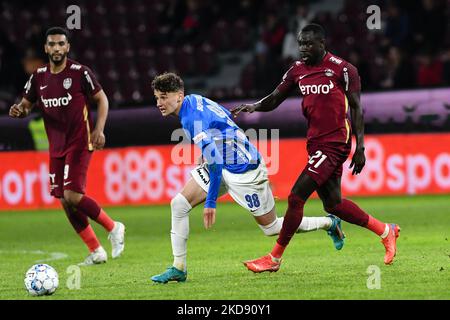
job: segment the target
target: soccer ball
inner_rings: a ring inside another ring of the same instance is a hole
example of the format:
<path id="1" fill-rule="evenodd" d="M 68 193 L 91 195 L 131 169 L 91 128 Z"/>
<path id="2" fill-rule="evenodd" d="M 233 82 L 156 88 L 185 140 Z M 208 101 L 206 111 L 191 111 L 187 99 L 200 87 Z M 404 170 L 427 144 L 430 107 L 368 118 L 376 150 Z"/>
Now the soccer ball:
<path id="1" fill-rule="evenodd" d="M 56 290 L 58 286 L 59 282 L 58 275 L 54 268 L 46 264 L 35 264 L 26 272 L 24 281 L 25 287 L 29 294 L 33 296 L 38 296 L 49 295 L 53 294 Z"/>

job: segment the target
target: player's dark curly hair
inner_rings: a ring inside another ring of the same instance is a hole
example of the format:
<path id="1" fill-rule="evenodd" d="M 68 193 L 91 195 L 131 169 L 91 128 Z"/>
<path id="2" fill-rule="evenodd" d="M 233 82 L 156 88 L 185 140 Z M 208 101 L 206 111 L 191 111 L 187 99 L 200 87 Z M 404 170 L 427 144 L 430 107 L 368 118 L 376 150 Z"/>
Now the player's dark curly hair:
<path id="1" fill-rule="evenodd" d="M 45 34 L 45 42 L 47 42 L 47 39 L 49 35 L 65 35 L 67 42 L 71 42 L 69 40 L 69 33 L 65 28 L 59 27 L 52 27 L 48 29 Z"/>
<path id="2" fill-rule="evenodd" d="M 325 39 L 326 37 L 326 33 L 324 29 L 321 25 L 313 23 L 307 25 L 300 31 L 303 32 L 311 32 L 319 39 Z"/>
<path id="3" fill-rule="evenodd" d="M 184 91 L 184 83 L 183 81 L 177 74 L 173 73 L 168 73 L 166 72 L 155 77 L 151 84 L 153 90 L 157 90 L 161 92 L 173 92 Z"/>

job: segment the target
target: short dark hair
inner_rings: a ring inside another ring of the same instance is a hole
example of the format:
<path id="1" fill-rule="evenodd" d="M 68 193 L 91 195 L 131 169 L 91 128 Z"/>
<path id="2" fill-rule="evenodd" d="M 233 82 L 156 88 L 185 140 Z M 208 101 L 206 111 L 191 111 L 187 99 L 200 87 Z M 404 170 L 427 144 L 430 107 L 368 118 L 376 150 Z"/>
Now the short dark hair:
<path id="1" fill-rule="evenodd" d="M 69 41 L 69 35 L 68 31 L 64 28 L 60 27 L 52 27 L 48 29 L 45 34 L 45 42 L 47 42 L 47 39 L 49 35 L 65 35 L 68 43 Z"/>
<path id="2" fill-rule="evenodd" d="M 178 75 L 174 73 L 170 73 L 166 72 L 155 77 L 151 84 L 153 90 L 157 90 L 161 92 L 171 92 L 184 91 L 184 83 L 182 79 Z"/>
<path id="3" fill-rule="evenodd" d="M 320 39 L 325 39 L 326 37 L 325 31 L 323 27 L 322 26 L 318 24 L 313 23 L 305 26 L 301 31 L 302 32 L 310 32 L 314 33 L 315 36 Z"/>

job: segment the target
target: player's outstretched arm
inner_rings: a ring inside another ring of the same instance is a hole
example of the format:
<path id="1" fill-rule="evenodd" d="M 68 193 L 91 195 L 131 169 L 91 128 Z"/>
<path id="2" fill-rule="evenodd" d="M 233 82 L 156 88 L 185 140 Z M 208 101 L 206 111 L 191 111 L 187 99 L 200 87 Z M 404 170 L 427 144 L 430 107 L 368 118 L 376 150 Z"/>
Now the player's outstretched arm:
<path id="1" fill-rule="evenodd" d="M 360 92 L 352 92 L 347 95 L 350 107 L 350 112 L 352 124 L 352 129 L 355 135 L 356 139 L 356 148 L 349 168 L 353 168 L 352 174 L 359 174 L 362 170 L 365 164 L 364 145 L 364 123 L 361 104 L 360 101 Z"/>
<path id="2" fill-rule="evenodd" d="M 204 217 L 204 225 L 207 230 L 209 228 L 215 223 L 216 205 L 222 178 L 223 162 L 222 154 L 219 151 L 217 147 L 215 142 L 212 142 L 202 147 L 202 153 L 206 160 L 207 160 L 209 172 L 210 182 L 205 202 L 203 215 Z"/>
<path id="3" fill-rule="evenodd" d="M 93 99 L 97 105 L 97 118 L 96 125 L 92 133 L 91 137 L 93 146 L 95 150 L 102 150 L 105 144 L 105 140 L 104 129 L 108 113 L 109 105 L 108 99 L 106 95 L 103 90 L 101 90 L 93 96 Z"/>
<path id="4" fill-rule="evenodd" d="M 10 107 L 9 113 L 9 117 L 10 116 L 14 118 L 23 118 L 29 115 L 33 106 L 31 102 L 24 98 L 22 98 L 21 102 Z"/>
<path id="5" fill-rule="evenodd" d="M 251 113 L 255 111 L 262 112 L 266 112 L 271 111 L 275 109 L 287 98 L 288 94 L 287 92 L 281 92 L 276 88 L 271 94 L 265 97 L 259 101 L 255 103 L 251 104 L 242 104 L 239 106 L 234 108 L 230 111 L 235 118 L 240 112 L 247 112 Z"/>

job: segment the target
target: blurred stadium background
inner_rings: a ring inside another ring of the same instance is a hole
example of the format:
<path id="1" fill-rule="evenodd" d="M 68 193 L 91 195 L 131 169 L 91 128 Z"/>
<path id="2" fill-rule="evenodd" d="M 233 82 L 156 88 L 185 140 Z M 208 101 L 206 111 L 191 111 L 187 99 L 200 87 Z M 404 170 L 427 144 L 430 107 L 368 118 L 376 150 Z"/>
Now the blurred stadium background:
<path id="1" fill-rule="evenodd" d="M 277 84 L 285 69 L 299 55 L 295 37 L 300 28 L 312 21 L 324 25 L 328 33 L 328 46 L 331 51 L 345 58 L 359 68 L 364 92 L 446 86 L 450 84 L 450 19 L 448 2 L 443 0 L 399 1 L 324 0 L 320 1 L 254 0 L 209 1 L 203 0 L 101 0 L 83 1 L 2 1 L 0 55 L 3 62 L 0 69 L 1 111 L 5 113 L 10 103 L 14 101 L 29 73 L 47 57 L 42 56 L 43 33 L 49 26 L 64 25 L 67 17 L 66 8 L 73 3 L 80 6 L 82 14 L 82 29 L 73 31 L 71 57 L 93 68 L 109 96 L 114 108 L 149 105 L 153 98 L 148 84 L 156 74 L 168 70 L 175 70 L 185 78 L 188 91 L 194 91 L 219 100 L 261 97 Z M 371 4 L 380 5 L 382 13 L 382 30 L 368 30 L 366 8 Z"/>
<path id="2" fill-rule="evenodd" d="M 163 120 L 156 107 L 149 83 L 157 73 L 176 70 L 185 80 L 187 93 L 203 94 L 231 108 L 243 101 L 254 101 L 270 93 L 298 54 L 295 36 L 304 25 L 311 22 L 321 23 L 327 31 L 327 44 L 330 51 L 348 60 L 358 67 L 362 81 L 362 101 L 368 138 L 368 165 L 386 168 L 378 176 L 367 167 L 368 173 L 347 188 L 356 194 L 371 194 L 371 183 L 389 185 L 393 188 L 381 187 L 373 194 L 449 193 L 450 168 L 448 148 L 441 143 L 448 140 L 450 128 L 450 9 L 448 1 L 436 0 L 408 1 L 360 1 L 348 0 L 296 1 L 266 0 L 262 1 L 146 0 L 86 0 L 82 1 L 1 1 L 0 40 L 0 151 L 22 151 L 47 148 L 38 110 L 25 120 L 17 121 L 7 116 L 9 106 L 18 99 L 28 75 L 48 60 L 43 52 L 44 33 L 49 26 L 66 25 L 68 5 L 75 4 L 81 8 L 81 30 L 71 30 L 71 58 L 77 60 L 93 69 L 109 98 L 111 106 L 106 130 L 107 147 L 119 153 L 122 147 L 139 146 L 142 159 L 123 154 L 117 161 L 122 160 L 143 178 L 147 169 L 173 172 L 182 185 L 186 169 L 179 167 L 170 171 L 170 147 L 163 147 L 162 158 L 145 158 L 146 146 L 170 144 L 173 130 L 180 126 L 176 118 Z M 300 101 L 298 94 L 294 93 L 274 112 L 240 116 L 236 121 L 244 129 L 279 129 L 280 138 L 303 138 L 306 131 L 305 120 L 299 111 Z M 290 162 L 303 161 L 304 154 L 300 151 L 294 157 L 282 142 L 280 157 L 283 195 L 292 183 L 286 176 L 298 170 L 289 166 L 282 157 L 291 157 Z M 100 172 L 122 169 L 125 165 L 117 164 L 107 155 L 99 153 L 99 169 L 92 180 L 107 179 Z M 367 7 L 373 3 L 381 7 L 381 29 L 368 30 L 366 23 L 368 18 Z M 3 190 L 17 192 L 16 179 L 26 184 L 24 179 L 5 177 L 8 168 L 3 164 Z M 374 134 L 392 134 L 370 143 Z M 47 160 L 44 152 L 34 163 Z M 170 199 L 171 192 L 162 191 L 166 196 L 160 199 Z M 153 203 L 153 198 L 146 197 L 142 203 Z M 132 178 L 124 172 L 120 181 Z M 414 133 L 442 134 L 414 136 Z M 6 153 L 11 159 L 15 161 L 14 153 Z"/>
<path id="3" fill-rule="evenodd" d="M 171 131 L 177 127 L 176 119 L 167 123 L 161 122 L 157 112 L 147 107 L 155 104 L 149 83 L 156 74 L 166 71 L 176 71 L 185 79 L 187 92 L 194 92 L 205 95 L 230 107 L 243 99 L 253 101 L 271 92 L 298 53 L 295 37 L 299 29 L 310 22 L 322 23 L 328 34 L 328 49 L 357 66 L 361 76 L 363 93 L 392 92 L 399 90 L 424 90 L 428 88 L 443 88 L 450 85 L 450 11 L 448 0 L 394 1 L 323 0 L 319 1 L 255 0 L 225 1 L 185 0 L 108 0 L 86 1 L 2 1 L 0 26 L 0 115 L 6 115 L 11 104 L 16 101 L 29 74 L 47 60 L 43 50 L 43 34 L 49 26 L 65 25 L 68 14 L 65 9 L 74 3 L 81 7 L 81 30 L 71 30 L 72 51 L 69 56 L 93 69 L 109 98 L 112 110 L 107 130 L 109 147 L 168 143 Z M 447 131 L 450 126 L 448 99 L 440 99 L 448 93 L 441 91 L 435 102 L 423 94 L 406 100 L 395 95 L 387 96 L 380 100 L 363 97 L 366 116 L 366 133 Z M 0 116 L 0 150 L 24 150 L 32 148 L 34 143 L 25 123 L 19 125 Z M 303 136 L 305 132 L 304 120 L 294 106 L 285 109 L 287 116 L 283 118 L 261 115 L 261 127 L 283 128 L 282 137 Z M 366 26 L 367 15 L 366 8 L 372 4 L 379 5 L 382 10 L 381 30 L 369 30 Z M 244 117 L 237 122 L 244 128 L 258 126 Z M 156 135 L 145 128 L 156 128 Z"/>
<path id="4" fill-rule="evenodd" d="M 7 116 L 10 105 L 17 101 L 29 74 L 47 61 L 43 48 L 45 30 L 52 25 L 64 26 L 68 17 L 67 6 L 75 4 L 81 7 L 81 30 L 72 30 L 70 57 L 92 68 L 110 100 L 110 111 L 106 129 L 106 150 L 95 152 L 88 176 L 88 193 L 103 205 L 114 206 L 168 204 L 188 178 L 191 165 L 173 163 L 171 133 L 180 126 L 176 119 L 163 120 L 155 104 L 149 83 L 157 73 L 176 70 L 185 80 L 187 93 L 200 93 L 229 107 L 261 98 L 272 91 L 298 53 L 295 37 L 299 29 L 311 22 L 321 23 L 326 30 L 328 49 L 354 64 L 359 70 L 362 81 L 362 102 L 365 116 L 367 165 L 361 176 L 353 177 L 344 169 L 343 196 L 371 196 L 362 202 L 367 208 L 421 232 L 423 241 L 431 239 L 427 249 L 434 256 L 433 269 L 447 257 L 448 251 L 440 241 L 447 240 L 450 211 L 448 204 L 450 183 L 450 3 L 444 0 L 391 1 L 327 0 L 316 1 L 250 0 L 213 1 L 199 0 L 139 0 L 23 1 L 0 1 L 0 152 L 0 211 L 59 208 L 59 204 L 48 195 L 48 158 L 42 124 L 37 109 L 28 119 L 16 120 Z M 270 161 L 274 149 L 261 150 L 274 174 L 271 178 L 275 194 L 284 200 L 306 160 L 305 143 L 306 123 L 300 111 L 300 96 L 296 93 L 274 112 L 239 116 L 235 121 L 244 129 L 279 129 L 281 139 L 278 145 L 279 163 Z M 141 237 L 141 248 L 147 248 L 145 225 L 154 229 L 162 222 L 158 244 L 169 260 L 169 206 L 156 209 L 161 219 L 149 225 L 147 209 L 111 208 L 112 213 L 127 220 L 127 212 L 140 221 L 128 219 L 128 223 Z M 398 282 L 396 289 L 408 298 L 407 291 L 416 292 L 419 299 L 428 293 L 420 288 L 423 281 L 417 278 Z M 231 228 L 235 216 L 249 218 L 236 206 L 226 205 L 231 217 L 229 228 L 222 222 L 222 229 L 238 240 L 237 247 L 247 242 Z M 366 25 L 368 6 L 374 4 L 381 8 L 381 30 L 369 30 Z M 403 275 L 425 275 L 434 272 L 423 261 L 413 260 L 418 270 L 404 263 Z M 27 240 L 13 240 L 3 231 L 3 243 L 17 249 L 30 246 Z M 421 249 L 422 241 L 410 238 L 408 254 L 415 259 Z M 353 249 L 349 244 L 348 255 L 364 256 L 368 265 L 373 262 L 364 248 Z M 81 251 L 81 243 L 74 237 L 65 250 L 73 255 Z M 24 213 L 24 221 L 33 221 L 49 234 L 54 232 L 32 217 L 35 213 Z M 11 234 L 20 228 L 4 211 L 4 218 Z M 440 212 L 433 228 L 423 214 L 429 211 Z M 434 283 L 445 284 L 440 273 L 433 274 Z M 159 258 L 151 256 L 153 267 L 160 271 Z M 419 282 L 414 289 L 404 287 L 410 280 Z M 315 209 L 312 215 L 321 214 L 319 204 L 311 201 Z M 40 240 L 47 250 L 62 250 Z M 448 293 L 441 288 L 436 297 L 448 298 Z M 134 252 L 135 263 L 141 263 L 141 252 Z M 15 270 L 23 263 L 11 256 Z M 69 230 L 59 209 L 58 220 Z M 245 235 L 251 236 L 259 231 L 253 224 L 252 229 Z M 321 266 L 321 252 L 317 251 L 317 269 Z M 431 194 L 408 201 L 410 195 Z M 390 195 L 400 196 L 392 200 L 377 200 Z M 337 272 L 329 275 L 328 283 L 335 280 Z M 201 232 L 199 217 L 194 232 Z M 348 257 L 337 261 L 344 265 L 350 261 Z M 408 214 L 414 214 L 418 220 L 407 220 Z M 414 210 L 405 209 L 409 203 L 416 206 Z M 363 290 L 361 297 L 366 298 L 367 288 Z M 273 239 L 265 239 L 267 248 Z M 221 259 L 226 255 L 213 251 Z M 318 297 L 334 298 L 326 293 Z M 305 297 L 312 293 L 305 287 Z M 159 297 L 171 298 L 166 292 Z M 406 237 L 403 254 L 407 253 Z M 246 247 L 253 254 L 257 249 Z"/>
<path id="5" fill-rule="evenodd" d="M 434 193 L 448 193 L 450 189 L 450 163 L 448 149 L 450 122 L 450 9 L 448 1 L 436 0 L 408 1 L 365 1 L 345 0 L 299 1 L 251 0 L 229 1 L 181 0 L 81 1 L 1 1 L 0 40 L 0 151 L 30 151 L 36 173 L 43 181 L 46 170 L 36 166 L 46 162 L 46 154 L 29 150 L 46 149 L 45 138 L 37 109 L 30 118 L 17 121 L 7 116 L 9 106 L 17 101 L 28 75 L 47 60 L 43 52 L 44 33 L 49 26 L 66 26 L 68 5 L 77 4 L 81 10 L 81 30 L 71 30 L 72 47 L 69 56 L 93 69 L 109 98 L 111 107 L 106 130 L 107 146 L 112 153 L 98 153 L 93 165 L 95 188 L 114 194 L 123 184 L 142 197 L 124 195 L 125 203 L 154 203 L 154 189 L 162 195 L 156 202 L 164 204 L 186 179 L 189 166 L 172 166 L 171 146 L 163 146 L 153 149 L 148 146 L 174 143 L 170 135 L 179 125 L 176 119 L 163 120 L 156 108 L 150 85 L 151 80 L 156 74 L 166 71 L 177 71 L 185 80 L 187 93 L 203 94 L 229 107 L 265 96 L 278 84 L 283 74 L 298 54 L 295 36 L 302 27 L 311 22 L 321 23 L 327 31 L 328 49 L 358 66 L 362 81 L 362 100 L 368 137 L 368 166 L 361 178 L 344 177 L 344 190 L 355 195 L 376 195 Z M 301 163 L 306 155 L 299 151 L 293 155 L 290 148 L 301 148 L 306 130 L 305 120 L 299 111 L 300 99 L 296 93 L 274 112 L 240 116 L 236 121 L 244 129 L 280 129 L 280 173 L 274 176 L 274 188 L 284 197 L 298 168 L 292 163 Z M 3 208 L 11 206 L 10 196 L 25 199 L 25 189 L 40 191 L 34 180 L 25 180 L 27 164 L 18 163 L 14 152 L 2 153 Z M 369 16 L 366 10 L 372 3 L 381 7 L 381 29 L 368 30 L 366 23 Z M 164 186 L 154 182 L 139 186 L 138 180 L 164 179 Z M 20 168 L 11 176 L 6 159 Z M 111 181 L 111 173 L 116 186 L 101 185 L 99 180 Z M 45 198 L 28 202 L 36 209 Z M 106 194 L 108 204 L 122 204 Z M 149 178 L 148 170 L 157 173 L 158 178 Z M 294 144 L 284 138 L 296 138 L 299 144 Z M 157 156 L 152 155 L 151 150 L 157 150 Z"/>

